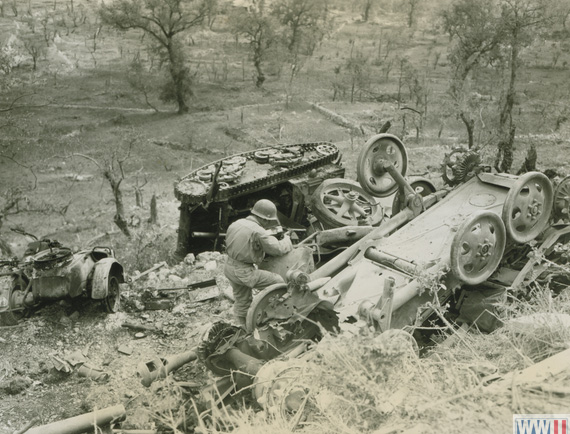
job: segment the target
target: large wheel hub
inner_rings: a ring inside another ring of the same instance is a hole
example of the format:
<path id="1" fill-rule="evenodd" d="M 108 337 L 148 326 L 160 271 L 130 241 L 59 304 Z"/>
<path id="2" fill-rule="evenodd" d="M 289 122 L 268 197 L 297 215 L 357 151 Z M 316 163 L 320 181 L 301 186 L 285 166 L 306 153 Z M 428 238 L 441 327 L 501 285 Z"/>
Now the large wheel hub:
<path id="1" fill-rule="evenodd" d="M 503 255 L 506 239 L 505 227 L 499 216 L 489 211 L 481 211 L 470 216 L 459 228 L 453 240 L 451 248 L 451 269 L 455 276 L 468 285 L 477 285 L 487 280 L 497 267 Z"/>
<path id="2" fill-rule="evenodd" d="M 506 198 L 502 213 L 507 233 L 514 242 L 521 243 L 527 242 L 537 237 L 547 226 L 554 198 L 552 186 L 548 178 L 540 172 L 529 172 L 519 178 L 511 188 Z"/>

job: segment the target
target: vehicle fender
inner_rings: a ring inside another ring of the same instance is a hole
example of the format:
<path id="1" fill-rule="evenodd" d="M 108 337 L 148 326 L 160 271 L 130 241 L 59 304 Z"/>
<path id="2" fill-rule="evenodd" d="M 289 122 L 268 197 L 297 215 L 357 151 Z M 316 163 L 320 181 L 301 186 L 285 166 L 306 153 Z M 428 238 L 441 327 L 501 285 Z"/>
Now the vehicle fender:
<path id="1" fill-rule="evenodd" d="M 110 258 L 104 258 L 95 263 L 91 284 L 91 298 L 96 299 L 104 299 L 108 294 L 108 279 L 110 275 L 115 275 L 118 279 L 120 284 L 124 282 L 123 266 L 114 258 L 108 257 Z"/>

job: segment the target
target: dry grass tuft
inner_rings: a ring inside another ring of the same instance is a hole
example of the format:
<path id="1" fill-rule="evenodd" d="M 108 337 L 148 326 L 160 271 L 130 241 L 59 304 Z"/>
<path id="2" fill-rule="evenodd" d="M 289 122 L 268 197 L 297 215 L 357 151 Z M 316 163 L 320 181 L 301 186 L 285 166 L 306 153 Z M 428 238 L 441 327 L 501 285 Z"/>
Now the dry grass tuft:
<path id="1" fill-rule="evenodd" d="M 527 367 L 570 346 L 570 324 L 564 322 L 564 315 L 570 311 L 570 295 L 568 291 L 554 299 L 547 287 L 531 294 L 527 301 L 512 300 L 503 313 L 504 327 L 490 334 L 483 334 L 476 330 L 470 330 L 452 345 L 435 347 L 422 358 L 417 357 L 408 341 L 400 339 L 385 339 L 380 335 L 367 332 L 358 336 L 346 334 L 336 337 L 326 336 L 314 350 L 304 356 L 311 374 L 302 376 L 302 386 L 308 393 L 300 416 L 270 417 L 251 408 L 236 410 L 221 409 L 225 424 L 213 428 L 202 425 L 200 432 L 222 432 L 228 429 L 240 433 L 276 433 L 296 431 L 309 434 L 324 433 L 368 433 L 381 434 L 408 432 L 434 433 L 439 432 L 505 432 L 511 430 L 513 413 L 550 413 L 563 410 L 567 397 L 557 389 L 534 385 L 488 387 L 493 378 Z M 567 370 L 556 378 L 556 386 L 568 392 L 570 384 L 570 374 Z"/>

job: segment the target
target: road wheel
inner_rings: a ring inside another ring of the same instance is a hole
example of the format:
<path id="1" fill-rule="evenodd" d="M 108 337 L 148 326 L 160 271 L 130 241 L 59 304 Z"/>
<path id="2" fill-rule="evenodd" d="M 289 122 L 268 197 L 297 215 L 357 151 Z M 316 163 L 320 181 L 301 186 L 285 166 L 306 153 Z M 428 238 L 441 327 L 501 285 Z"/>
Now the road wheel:
<path id="1" fill-rule="evenodd" d="M 120 307 L 120 288 L 118 278 L 114 275 L 109 275 L 108 280 L 108 292 L 107 297 L 103 301 L 104 307 L 107 313 L 114 313 L 119 311 Z"/>
<path id="2" fill-rule="evenodd" d="M 370 225 L 374 226 L 380 224 L 384 217 L 384 212 L 382 207 L 373 196 L 365 192 L 363 188 L 355 181 L 337 178 L 333 178 L 324 181 L 315 191 L 311 198 L 312 209 L 314 216 L 328 228 L 336 228 L 349 225 Z"/>
<path id="3" fill-rule="evenodd" d="M 487 280 L 497 268 L 503 256 L 506 240 L 506 232 L 504 223 L 499 216 L 489 211 L 480 211 L 473 214 L 461 224 L 454 237 L 451 248 L 451 271 L 461 281 L 469 285 L 477 285 Z"/>
<path id="4" fill-rule="evenodd" d="M 391 163 L 402 176 L 406 175 L 408 159 L 406 150 L 403 144 L 399 138 L 393 135 L 387 134 L 378 134 L 369 139 L 362 148 L 357 161 L 357 180 L 365 191 L 370 194 L 377 197 L 386 197 L 391 195 L 398 189 L 398 185 L 396 181 L 385 168 L 385 163 Z"/>
<path id="5" fill-rule="evenodd" d="M 0 314 L 0 324 L 8 326 L 17 325 L 20 320 L 26 315 L 28 309 L 25 308 L 23 301 L 24 300 L 25 282 L 20 279 L 14 279 L 8 293 L 8 308 L 9 310 Z"/>
<path id="6" fill-rule="evenodd" d="M 537 237 L 547 227 L 554 201 L 554 195 L 552 185 L 550 181 L 544 174 L 537 172 L 528 172 L 520 177 L 511 188 L 508 192 L 502 212 L 502 216 L 508 237 L 515 243 L 525 243 L 530 241 Z"/>
<path id="7" fill-rule="evenodd" d="M 251 305 L 247 312 L 246 321 L 246 330 L 251 333 L 254 329 L 263 324 L 266 317 L 265 309 L 276 303 L 287 291 L 287 283 L 277 283 L 266 288 L 254 297 Z"/>

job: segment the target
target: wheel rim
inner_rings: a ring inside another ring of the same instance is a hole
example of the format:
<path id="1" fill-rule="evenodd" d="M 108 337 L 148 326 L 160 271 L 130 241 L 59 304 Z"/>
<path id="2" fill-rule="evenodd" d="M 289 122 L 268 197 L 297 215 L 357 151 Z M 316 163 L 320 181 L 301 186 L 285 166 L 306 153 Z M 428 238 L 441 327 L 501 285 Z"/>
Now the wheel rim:
<path id="1" fill-rule="evenodd" d="M 371 138 L 363 147 L 359 155 L 357 169 L 357 178 L 362 187 L 366 192 L 375 196 L 382 197 L 388 196 L 396 191 L 398 187 L 397 183 L 383 167 L 383 161 L 387 161 L 393 164 L 403 177 L 406 175 L 408 161 L 406 149 L 401 141 L 395 136 L 387 134 L 380 134 Z"/>
<path id="2" fill-rule="evenodd" d="M 537 172 L 529 172 L 518 179 L 509 191 L 503 208 L 502 217 L 506 228 L 507 234 L 512 241 L 519 243 L 525 243 L 537 237 L 547 226 L 553 205 L 553 192 L 552 185 L 549 180 L 544 174 Z"/>
<path id="3" fill-rule="evenodd" d="M 555 191 L 554 196 L 554 201 L 553 212 L 555 220 L 557 221 L 561 219 L 565 222 L 568 222 L 570 219 L 570 176 L 567 176 L 559 183 Z"/>
<path id="4" fill-rule="evenodd" d="M 255 328 L 263 323 L 265 316 L 265 309 L 269 306 L 277 302 L 277 300 L 287 292 L 287 283 L 277 283 L 279 284 L 272 285 L 266 288 L 261 292 L 255 296 L 249 309 L 246 316 L 246 330 L 251 333 Z"/>
<path id="5" fill-rule="evenodd" d="M 451 250 L 451 269 L 454 275 L 466 284 L 475 285 L 486 281 L 496 269 L 504 252 L 506 240 L 505 226 L 499 216 L 489 211 L 481 211 L 470 216 L 460 227 L 453 240 Z"/>
<path id="6" fill-rule="evenodd" d="M 120 289 L 118 279 L 114 276 L 110 276 L 108 283 L 108 294 L 105 300 L 108 311 L 113 313 L 118 311 L 120 307 Z"/>
<path id="7" fill-rule="evenodd" d="M 375 202 L 374 198 L 370 196 L 361 188 L 343 180 L 340 180 L 326 185 L 318 195 L 319 200 L 328 213 L 329 217 L 342 226 L 347 225 L 357 225 L 360 223 L 366 223 L 370 225 L 378 224 L 383 218 L 383 210 L 381 206 Z"/>
<path id="8" fill-rule="evenodd" d="M 24 288 L 22 288 L 21 283 L 15 282 L 10 289 L 8 297 L 8 306 L 13 317 L 16 322 L 24 318 L 26 312 L 26 308 L 24 302 Z"/>

